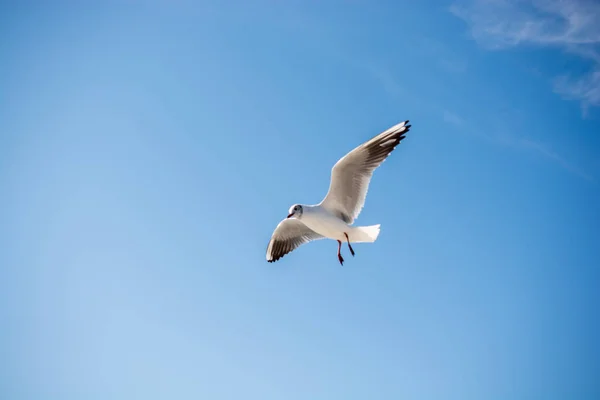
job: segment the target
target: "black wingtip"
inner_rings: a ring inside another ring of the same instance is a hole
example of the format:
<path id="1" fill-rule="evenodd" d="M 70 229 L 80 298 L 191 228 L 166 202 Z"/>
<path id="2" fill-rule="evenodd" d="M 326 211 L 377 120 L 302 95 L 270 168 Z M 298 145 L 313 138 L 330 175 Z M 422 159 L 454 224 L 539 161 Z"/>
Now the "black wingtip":
<path id="1" fill-rule="evenodd" d="M 269 260 L 266 261 L 269 263 L 273 263 L 279 260 L 285 256 L 285 253 L 284 255 L 273 258 Z"/>

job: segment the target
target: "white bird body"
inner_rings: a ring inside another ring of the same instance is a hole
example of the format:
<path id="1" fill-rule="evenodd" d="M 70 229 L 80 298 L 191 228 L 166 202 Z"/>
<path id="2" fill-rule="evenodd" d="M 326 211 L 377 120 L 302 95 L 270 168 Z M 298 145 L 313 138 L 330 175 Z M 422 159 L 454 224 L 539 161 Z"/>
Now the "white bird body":
<path id="1" fill-rule="evenodd" d="M 302 205 L 303 212 L 300 220 L 309 228 L 315 232 L 329 239 L 343 241 L 348 241 L 352 243 L 367 242 L 374 242 L 379 232 L 379 225 L 364 227 L 355 227 L 351 226 L 333 214 L 321 205 Z M 348 239 L 346 237 L 347 233 Z"/>
<path id="2" fill-rule="evenodd" d="M 351 255 L 355 254 L 350 243 L 365 242 L 374 242 L 379 235 L 380 225 L 363 226 L 357 227 L 351 226 L 360 213 L 364 205 L 368 189 L 374 170 L 380 166 L 405 136 L 410 127 L 408 120 L 397 124 L 360 145 L 340 159 L 332 168 L 329 190 L 325 197 L 318 205 L 305 205 L 295 204 L 290 208 L 288 216 L 278 224 L 272 235 L 267 248 L 266 257 L 268 262 L 276 261 L 301 245 L 312 241 L 326 238 L 338 241 L 338 260 L 343 265 L 341 246 L 342 242 L 347 242 Z"/>

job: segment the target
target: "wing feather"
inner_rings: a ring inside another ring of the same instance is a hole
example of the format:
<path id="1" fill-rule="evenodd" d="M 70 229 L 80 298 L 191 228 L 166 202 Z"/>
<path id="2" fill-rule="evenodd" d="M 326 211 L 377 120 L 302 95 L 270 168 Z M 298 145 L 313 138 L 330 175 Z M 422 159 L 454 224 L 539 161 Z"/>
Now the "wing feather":
<path id="1" fill-rule="evenodd" d="M 405 137 L 410 128 L 408 119 L 390 128 L 357 147 L 339 160 L 332 169 L 329 191 L 320 205 L 332 212 L 349 224 L 353 223 L 360 213 L 364 205 L 370 181 L 375 169 L 380 166 L 396 147 Z"/>
<path id="2" fill-rule="evenodd" d="M 307 243 L 314 240 L 324 239 L 324 236 L 320 235 L 309 228 L 301 221 L 294 218 L 282 220 L 275 229 L 272 235 L 267 248 L 266 256 L 267 262 L 274 262 L 291 252 L 303 244 Z"/>

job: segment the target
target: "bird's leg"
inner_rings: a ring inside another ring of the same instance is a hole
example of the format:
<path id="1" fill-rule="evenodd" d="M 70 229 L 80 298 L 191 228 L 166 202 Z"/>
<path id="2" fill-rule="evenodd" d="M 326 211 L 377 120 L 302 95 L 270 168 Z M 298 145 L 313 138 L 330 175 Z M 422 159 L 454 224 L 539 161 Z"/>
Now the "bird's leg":
<path id="1" fill-rule="evenodd" d="M 341 246 L 342 244 L 340 240 L 338 240 L 338 251 L 337 256 L 338 254 L 338 259 L 341 265 L 343 265 L 344 260 L 342 256 L 341 255 Z"/>
<path id="2" fill-rule="evenodd" d="M 350 244 L 349 238 L 347 233 L 344 232 L 344 233 L 346 237 L 349 249 L 353 257 L 355 254 L 355 253 Z"/>

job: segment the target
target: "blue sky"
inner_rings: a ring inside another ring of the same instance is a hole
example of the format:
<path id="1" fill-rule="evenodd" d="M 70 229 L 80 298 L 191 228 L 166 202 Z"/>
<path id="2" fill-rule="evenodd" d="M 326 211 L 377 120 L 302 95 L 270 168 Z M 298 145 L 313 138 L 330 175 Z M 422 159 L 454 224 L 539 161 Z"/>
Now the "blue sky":
<path id="1" fill-rule="evenodd" d="M 152 399 L 175 398 L 230 399 L 591 399 L 600 396 L 599 294 L 600 222 L 600 9 L 596 2 L 545 2 L 475 1 L 457 2 L 210 2 L 106 2 L 104 6 L 59 2 L 2 3 L 0 15 L 0 291 L 0 394 L 6 399 Z M 377 243 L 354 245 L 357 255 L 339 266 L 335 242 L 319 241 L 304 246 L 272 265 L 264 260 L 269 237 L 292 203 L 319 203 L 328 188 L 330 169 L 337 159 L 363 141 L 404 119 L 411 119 L 412 131 L 375 175 L 358 225 L 382 224 Z"/>

